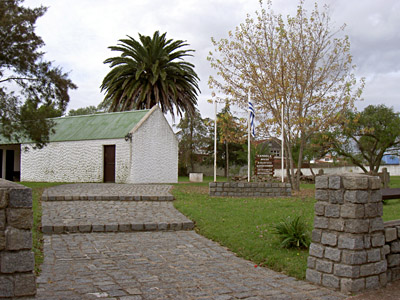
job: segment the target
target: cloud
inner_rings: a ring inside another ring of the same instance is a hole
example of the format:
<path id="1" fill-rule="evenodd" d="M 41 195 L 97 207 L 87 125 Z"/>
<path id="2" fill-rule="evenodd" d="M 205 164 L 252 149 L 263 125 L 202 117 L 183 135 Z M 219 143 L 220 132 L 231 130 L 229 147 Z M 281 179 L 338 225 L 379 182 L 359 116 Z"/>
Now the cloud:
<path id="1" fill-rule="evenodd" d="M 190 44 L 189 48 L 196 50 L 190 61 L 194 63 L 200 79 L 201 94 L 199 98 L 199 108 L 204 116 L 213 116 L 213 107 L 205 101 L 211 97 L 207 84 L 208 76 L 213 73 L 206 58 L 212 48 L 211 37 L 218 39 L 226 37 L 229 30 L 234 31 L 235 27 L 245 20 L 247 12 L 254 16 L 254 11 L 260 8 L 257 0 L 168 0 L 118 0 L 82 0 L 78 1 L 62 0 L 25 0 L 24 5 L 34 7 L 41 5 L 49 6 L 47 13 L 37 21 L 37 32 L 45 41 L 46 59 L 53 61 L 65 71 L 71 71 L 70 77 L 79 86 L 78 90 L 72 92 L 69 108 L 77 108 L 100 103 L 103 97 L 99 88 L 102 80 L 109 70 L 108 66 L 103 64 L 104 60 L 114 54 L 107 48 L 128 35 L 137 38 L 137 33 L 152 35 L 154 31 L 167 32 L 167 38 L 186 40 Z M 400 60 L 400 5 L 399 0 L 387 0 L 383 3 L 375 0 L 356 1 L 340 0 L 319 0 L 320 10 L 325 3 L 330 6 L 332 20 L 337 27 L 347 23 L 346 33 L 350 38 L 352 52 L 357 69 L 357 77 L 367 77 L 367 84 L 364 93 L 365 103 L 385 103 L 395 106 L 395 110 L 400 111 L 400 104 L 397 104 L 397 83 L 399 78 Z M 273 10 L 284 15 L 296 13 L 297 1 L 287 0 L 273 0 Z M 309 12 L 313 9 L 314 1 L 306 0 L 305 6 Z"/>

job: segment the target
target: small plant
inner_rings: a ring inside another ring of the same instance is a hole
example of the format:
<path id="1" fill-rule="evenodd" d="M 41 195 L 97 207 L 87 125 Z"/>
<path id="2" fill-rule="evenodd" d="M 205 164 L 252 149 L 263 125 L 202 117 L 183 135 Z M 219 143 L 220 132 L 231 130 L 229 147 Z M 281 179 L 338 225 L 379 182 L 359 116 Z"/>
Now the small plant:
<path id="1" fill-rule="evenodd" d="M 297 217 L 293 219 L 289 216 L 284 220 L 274 226 L 275 233 L 280 236 L 281 242 L 281 246 L 285 248 L 308 248 L 310 244 L 310 237 L 309 237 L 307 225 L 301 216 L 297 216 Z"/>

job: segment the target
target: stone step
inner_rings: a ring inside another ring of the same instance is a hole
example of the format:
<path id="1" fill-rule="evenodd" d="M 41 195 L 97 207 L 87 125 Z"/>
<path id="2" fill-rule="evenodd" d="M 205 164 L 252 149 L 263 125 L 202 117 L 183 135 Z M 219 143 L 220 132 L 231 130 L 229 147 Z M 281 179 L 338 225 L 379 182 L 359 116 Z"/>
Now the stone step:
<path id="1" fill-rule="evenodd" d="M 87 201 L 78 200 L 74 201 L 54 201 L 42 202 L 42 232 L 46 234 L 58 233 L 87 232 L 116 232 L 145 231 L 190 230 L 194 228 L 194 223 L 174 208 L 172 202 L 139 201 Z"/>
<path id="2" fill-rule="evenodd" d="M 168 185 L 159 185 L 145 184 L 141 185 L 133 184 L 98 183 L 97 183 L 81 183 L 77 184 L 66 184 L 47 188 L 42 195 L 42 201 L 73 201 L 77 200 L 98 201 L 173 201 L 174 197 L 169 192 L 172 186 Z"/>
<path id="3" fill-rule="evenodd" d="M 42 232 L 45 234 L 55 234 L 76 233 L 105 232 L 132 232 L 139 231 L 137 232 L 150 231 L 169 231 L 192 230 L 194 227 L 194 223 L 191 221 L 186 221 L 184 222 L 162 223 L 143 223 L 121 224 L 105 224 L 95 225 L 91 224 L 71 225 L 42 225 Z"/>
<path id="4" fill-rule="evenodd" d="M 77 201 L 81 200 L 86 201 L 172 201 L 176 199 L 172 195 L 168 196 L 156 196 L 146 195 L 142 196 L 114 195 L 115 196 L 105 195 L 87 194 L 85 195 L 60 195 L 56 196 L 42 195 L 42 201 Z"/>

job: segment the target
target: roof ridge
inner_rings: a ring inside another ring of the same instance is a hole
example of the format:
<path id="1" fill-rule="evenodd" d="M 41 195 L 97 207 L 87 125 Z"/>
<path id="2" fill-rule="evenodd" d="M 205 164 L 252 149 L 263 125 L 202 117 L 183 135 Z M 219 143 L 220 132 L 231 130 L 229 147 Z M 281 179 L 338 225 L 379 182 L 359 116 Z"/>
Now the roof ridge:
<path id="1" fill-rule="evenodd" d="M 151 110 L 149 109 L 145 109 L 141 110 L 133 110 L 129 111 L 113 112 L 102 112 L 91 114 L 82 115 L 70 116 L 63 116 L 51 118 L 47 118 L 47 119 L 52 120 L 62 119 L 69 118 L 90 117 L 95 116 L 99 116 L 115 114 L 123 114 L 132 113 L 147 112 Z"/>

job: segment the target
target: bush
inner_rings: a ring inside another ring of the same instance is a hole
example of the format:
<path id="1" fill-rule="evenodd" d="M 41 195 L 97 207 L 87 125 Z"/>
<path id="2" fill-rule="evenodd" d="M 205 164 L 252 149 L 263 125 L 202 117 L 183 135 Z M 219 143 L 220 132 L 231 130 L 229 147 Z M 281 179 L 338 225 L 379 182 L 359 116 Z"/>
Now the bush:
<path id="1" fill-rule="evenodd" d="M 285 248 L 308 248 L 310 244 L 310 239 L 308 230 L 307 225 L 301 216 L 297 216 L 297 217 L 293 219 L 289 216 L 286 220 L 283 220 L 279 223 L 274 226 L 275 233 L 280 236 L 281 242 L 281 246 Z"/>

